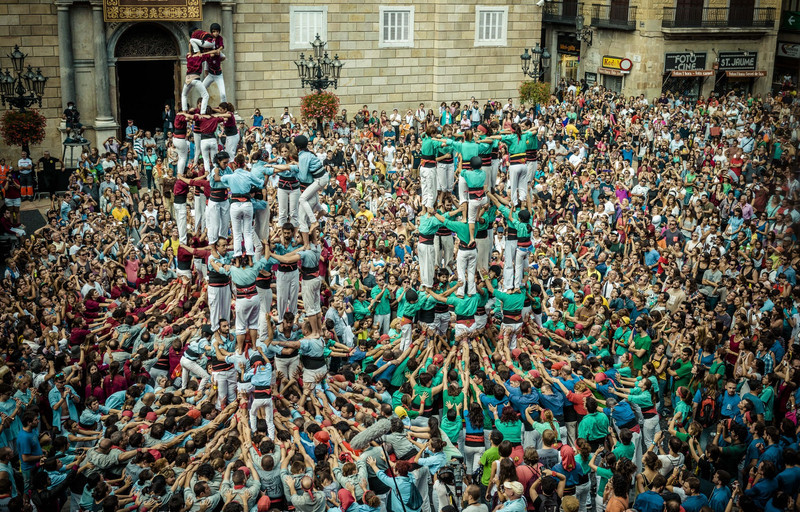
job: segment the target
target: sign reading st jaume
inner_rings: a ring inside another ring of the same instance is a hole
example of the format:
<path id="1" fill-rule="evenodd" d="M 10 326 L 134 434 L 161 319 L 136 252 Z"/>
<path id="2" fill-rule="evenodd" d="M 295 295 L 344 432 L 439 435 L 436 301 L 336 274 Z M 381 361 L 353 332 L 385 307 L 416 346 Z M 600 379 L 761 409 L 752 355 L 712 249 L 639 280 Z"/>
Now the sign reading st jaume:
<path id="1" fill-rule="evenodd" d="M 167 21 L 202 21 L 202 0 L 103 0 L 105 22 L 123 22 L 156 20 Z"/>

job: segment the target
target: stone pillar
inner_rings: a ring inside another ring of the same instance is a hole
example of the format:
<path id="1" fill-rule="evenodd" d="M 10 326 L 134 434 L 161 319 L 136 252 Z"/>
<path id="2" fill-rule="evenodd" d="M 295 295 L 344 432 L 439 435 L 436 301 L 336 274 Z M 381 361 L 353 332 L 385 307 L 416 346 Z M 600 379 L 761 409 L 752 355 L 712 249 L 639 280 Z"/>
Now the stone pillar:
<path id="1" fill-rule="evenodd" d="M 57 15 L 59 46 L 59 70 L 61 90 L 62 106 L 62 111 L 66 110 L 68 101 L 76 102 L 76 98 L 74 68 L 74 60 L 72 42 L 71 17 L 70 13 L 71 3 L 57 3 Z M 62 143 L 67 134 L 66 123 L 62 119 L 59 128 L 62 138 Z"/>
<path id="2" fill-rule="evenodd" d="M 111 136 L 115 136 L 118 127 L 112 114 L 110 95 L 109 76 L 106 36 L 102 4 L 92 4 L 94 47 L 94 66 L 95 84 L 96 110 L 95 130 L 97 147 L 102 147 L 103 142 Z"/>
<path id="3" fill-rule="evenodd" d="M 223 52 L 226 57 L 222 63 L 223 75 L 225 79 L 225 84 L 227 100 L 237 106 L 236 81 L 236 72 L 235 61 L 236 55 L 234 37 L 234 32 L 233 9 L 236 2 L 221 2 L 222 16 L 222 34 L 225 46 Z"/>

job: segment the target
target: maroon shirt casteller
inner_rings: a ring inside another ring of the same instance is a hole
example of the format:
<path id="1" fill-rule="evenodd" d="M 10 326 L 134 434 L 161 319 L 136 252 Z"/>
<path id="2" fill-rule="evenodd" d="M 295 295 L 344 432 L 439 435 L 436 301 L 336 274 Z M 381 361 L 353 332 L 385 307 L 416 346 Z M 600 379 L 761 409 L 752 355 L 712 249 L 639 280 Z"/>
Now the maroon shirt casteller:
<path id="1" fill-rule="evenodd" d="M 219 75 L 222 73 L 221 64 L 222 60 L 220 55 L 214 55 L 209 58 L 208 63 L 208 70 L 209 74 L 215 75 Z M 214 40 L 215 45 L 213 49 L 220 49 L 224 48 L 223 38 L 219 34 Z"/>

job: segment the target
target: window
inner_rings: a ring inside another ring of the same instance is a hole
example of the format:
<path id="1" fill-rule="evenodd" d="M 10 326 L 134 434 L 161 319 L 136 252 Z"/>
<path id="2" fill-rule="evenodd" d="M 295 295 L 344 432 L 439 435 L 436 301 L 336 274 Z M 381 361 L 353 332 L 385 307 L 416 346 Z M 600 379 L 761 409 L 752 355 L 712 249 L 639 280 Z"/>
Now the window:
<path id="1" fill-rule="evenodd" d="M 290 50 L 296 50 L 309 49 L 318 33 L 322 41 L 327 41 L 327 7 L 316 7 L 290 6 Z"/>
<path id="2" fill-rule="evenodd" d="M 414 43 L 414 8 L 406 6 L 393 6 L 389 7 L 380 7 L 380 47 L 413 47 Z"/>
<path id="3" fill-rule="evenodd" d="M 476 6 L 475 9 L 476 16 L 475 21 L 475 46 L 507 46 L 507 29 L 508 7 L 498 7 Z"/>

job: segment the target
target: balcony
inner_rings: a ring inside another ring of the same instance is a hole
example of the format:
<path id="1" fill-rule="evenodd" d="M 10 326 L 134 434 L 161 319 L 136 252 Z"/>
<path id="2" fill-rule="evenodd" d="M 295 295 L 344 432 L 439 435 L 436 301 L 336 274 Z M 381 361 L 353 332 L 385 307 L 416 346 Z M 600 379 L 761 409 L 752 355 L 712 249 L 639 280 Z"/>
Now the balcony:
<path id="1" fill-rule="evenodd" d="M 617 30 L 632 31 L 636 29 L 636 15 L 637 7 L 623 4 L 614 4 L 610 5 L 592 4 L 591 26 L 596 28 Z"/>
<path id="2" fill-rule="evenodd" d="M 663 9 L 662 28 L 666 31 L 681 32 L 712 28 L 732 32 L 739 32 L 743 29 L 769 30 L 774 28 L 776 16 L 775 8 L 705 7 L 698 6 L 696 7 L 683 7 L 679 8 L 667 7 Z"/>
<path id="3" fill-rule="evenodd" d="M 582 4 L 574 0 L 560 0 L 556 1 L 549 1 L 544 4 L 543 9 L 543 23 L 560 24 L 575 26 L 577 16 L 582 10 Z"/>

